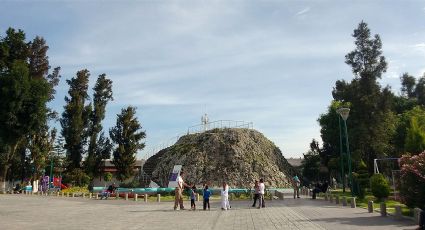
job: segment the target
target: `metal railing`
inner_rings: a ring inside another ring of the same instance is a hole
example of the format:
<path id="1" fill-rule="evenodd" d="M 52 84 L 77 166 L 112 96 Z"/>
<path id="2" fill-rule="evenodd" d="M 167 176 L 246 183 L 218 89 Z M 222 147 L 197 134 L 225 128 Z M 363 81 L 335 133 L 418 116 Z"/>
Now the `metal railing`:
<path id="1" fill-rule="evenodd" d="M 235 128 L 243 128 L 252 129 L 253 127 L 253 122 L 240 121 L 228 120 L 219 120 L 217 121 L 209 122 L 205 124 L 200 124 L 192 126 L 189 127 L 187 132 L 188 134 L 201 133 L 212 129 Z"/>
<path id="2" fill-rule="evenodd" d="M 208 122 L 205 124 L 200 124 L 188 127 L 187 133 L 183 133 L 173 137 L 168 140 L 161 143 L 161 144 L 146 150 L 143 155 L 142 159 L 146 160 L 157 153 L 161 150 L 169 147 L 173 145 L 178 141 L 180 137 L 188 134 L 192 134 L 201 133 L 210 130 L 214 129 L 235 128 L 242 128 L 253 129 L 253 122 L 240 121 L 228 120 L 220 120 L 216 121 Z"/>

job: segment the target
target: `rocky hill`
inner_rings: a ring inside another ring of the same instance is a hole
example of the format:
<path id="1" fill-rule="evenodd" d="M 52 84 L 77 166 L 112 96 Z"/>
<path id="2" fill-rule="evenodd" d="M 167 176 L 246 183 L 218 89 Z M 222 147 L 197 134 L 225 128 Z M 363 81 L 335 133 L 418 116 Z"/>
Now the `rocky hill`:
<path id="1" fill-rule="evenodd" d="M 206 132 L 195 134 L 189 134 L 181 137 L 174 145 L 160 151 L 155 155 L 149 158 L 144 166 L 144 170 L 152 179 L 155 182 L 161 186 L 167 186 L 169 175 L 174 165 L 182 165 L 185 172 L 185 181 L 191 183 L 198 185 L 205 183 L 218 187 L 225 180 L 231 187 L 246 188 L 252 187 L 253 181 L 260 178 L 264 178 L 266 185 L 272 187 L 284 187 L 288 186 L 288 180 L 295 172 L 293 168 L 282 155 L 281 151 L 269 140 L 260 132 L 250 129 L 229 128 L 227 129 L 214 129 Z"/>

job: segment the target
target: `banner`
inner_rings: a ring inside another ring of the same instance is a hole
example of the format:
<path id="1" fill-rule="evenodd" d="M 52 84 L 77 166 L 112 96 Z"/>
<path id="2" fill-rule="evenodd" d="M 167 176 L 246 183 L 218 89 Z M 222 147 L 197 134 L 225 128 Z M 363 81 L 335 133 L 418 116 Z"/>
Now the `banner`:
<path id="1" fill-rule="evenodd" d="M 175 165 L 172 172 L 170 173 L 169 180 L 168 188 L 174 188 L 178 186 L 177 182 L 177 178 L 180 174 L 180 173 L 182 166 L 183 165 Z"/>

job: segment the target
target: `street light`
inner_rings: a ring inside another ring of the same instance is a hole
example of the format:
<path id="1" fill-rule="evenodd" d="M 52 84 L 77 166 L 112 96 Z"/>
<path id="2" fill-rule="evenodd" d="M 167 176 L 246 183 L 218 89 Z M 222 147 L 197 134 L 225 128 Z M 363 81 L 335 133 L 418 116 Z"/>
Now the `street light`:
<path id="1" fill-rule="evenodd" d="M 345 192 L 345 177 L 344 164 L 343 155 L 342 138 L 341 120 L 340 114 L 338 117 L 339 130 L 340 144 L 340 159 L 341 173 L 341 177 L 343 189 L 344 194 Z"/>
<path id="2" fill-rule="evenodd" d="M 351 163 L 351 155 L 349 149 L 349 145 L 347 128 L 346 121 L 349 115 L 350 109 L 348 108 L 340 108 L 336 110 L 338 111 L 337 112 L 341 117 L 344 121 L 344 125 L 346 144 L 346 149 L 348 157 L 348 164 L 349 174 L 350 186 L 351 194 L 353 197 L 353 184 L 352 180 Z M 341 153 L 341 158 L 342 156 L 342 139 L 340 134 Z M 343 168 L 343 160 L 341 160 L 342 166 L 342 170 Z M 345 179 L 345 175 L 343 173 L 343 175 Z M 345 185 L 344 183 L 344 187 L 345 189 Z"/>

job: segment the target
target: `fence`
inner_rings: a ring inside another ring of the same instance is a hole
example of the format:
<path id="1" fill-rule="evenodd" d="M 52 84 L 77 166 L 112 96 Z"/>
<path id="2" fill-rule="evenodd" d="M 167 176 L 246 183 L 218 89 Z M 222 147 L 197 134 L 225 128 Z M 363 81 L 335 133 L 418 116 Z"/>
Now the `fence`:
<path id="1" fill-rule="evenodd" d="M 253 122 L 240 121 L 228 120 L 219 120 L 217 121 L 208 122 L 204 124 L 200 124 L 188 127 L 187 133 L 183 133 L 169 139 L 169 140 L 165 141 L 158 145 L 149 149 L 147 149 L 143 155 L 142 159 L 146 160 L 153 156 L 161 150 L 171 146 L 175 144 L 181 136 L 188 134 L 192 134 L 201 133 L 210 130 L 214 129 L 235 128 L 242 128 L 253 129 Z"/>

